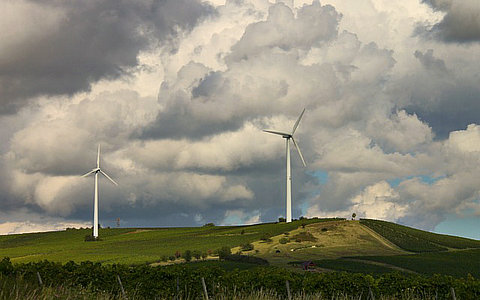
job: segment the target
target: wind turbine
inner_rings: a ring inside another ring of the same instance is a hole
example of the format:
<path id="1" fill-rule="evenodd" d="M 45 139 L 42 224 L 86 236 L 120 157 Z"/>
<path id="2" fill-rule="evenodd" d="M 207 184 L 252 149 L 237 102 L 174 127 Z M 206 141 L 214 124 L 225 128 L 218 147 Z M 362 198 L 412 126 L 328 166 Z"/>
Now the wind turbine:
<path id="1" fill-rule="evenodd" d="M 291 133 L 282 132 L 270 130 L 262 130 L 265 132 L 274 134 L 279 135 L 286 139 L 286 222 L 288 223 L 292 221 L 292 217 L 291 200 L 292 202 L 291 185 L 292 181 L 291 174 L 290 151 L 290 138 L 294 145 L 297 150 L 303 164 L 306 168 L 306 164 L 300 149 L 294 138 L 294 134 L 305 111 L 304 108 L 302 112 L 297 120 L 294 125 Z"/>
<path id="2" fill-rule="evenodd" d="M 95 176 L 95 182 L 94 203 L 94 209 L 93 230 L 93 236 L 96 240 L 98 237 L 98 201 L 99 196 L 98 189 L 98 174 L 100 173 L 102 174 L 115 185 L 118 186 L 118 184 L 109 176 L 104 172 L 101 170 L 100 165 L 100 145 L 98 145 L 97 160 L 97 166 L 89 172 L 83 175 L 82 177 L 86 177 L 90 175 L 90 174 L 94 174 Z"/>

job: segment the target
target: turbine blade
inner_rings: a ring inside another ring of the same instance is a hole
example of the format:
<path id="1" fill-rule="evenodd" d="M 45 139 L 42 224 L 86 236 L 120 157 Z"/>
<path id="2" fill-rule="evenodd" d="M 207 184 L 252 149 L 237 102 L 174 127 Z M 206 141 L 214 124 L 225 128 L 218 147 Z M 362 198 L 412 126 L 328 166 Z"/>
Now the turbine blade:
<path id="1" fill-rule="evenodd" d="M 293 137 L 292 136 L 292 140 L 294 144 L 294 145 L 297 150 L 300 157 L 305 168 L 306 166 L 306 164 L 301 151 L 298 145 Z"/>
<path id="2" fill-rule="evenodd" d="M 302 118 L 305 111 L 305 107 L 302 112 L 294 125 L 291 135 L 293 135 L 297 128 L 301 119 Z"/>
<path id="3" fill-rule="evenodd" d="M 104 172 L 101 170 L 100 169 L 100 173 L 101 173 L 114 184 L 117 186 L 119 185 L 109 176 Z"/>
<path id="4" fill-rule="evenodd" d="M 97 168 L 101 167 L 100 166 L 100 144 L 98 145 L 97 158 Z"/>
<path id="5" fill-rule="evenodd" d="M 93 173 L 94 173 L 93 169 L 92 171 L 90 171 L 87 173 L 81 176 L 82 177 L 86 177 Z"/>
<path id="6" fill-rule="evenodd" d="M 265 132 L 274 134 L 284 136 L 292 136 L 288 133 L 283 132 L 268 130 L 262 130 Z"/>

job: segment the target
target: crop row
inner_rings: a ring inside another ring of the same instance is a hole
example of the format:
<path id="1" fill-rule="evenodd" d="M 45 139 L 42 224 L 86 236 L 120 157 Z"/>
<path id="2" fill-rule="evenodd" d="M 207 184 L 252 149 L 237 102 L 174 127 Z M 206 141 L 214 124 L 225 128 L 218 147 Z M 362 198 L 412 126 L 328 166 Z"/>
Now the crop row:
<path id="1" fill-rule="evenodd" d="M 408 251 L 415 252 L 429 252 L 444 251 L 448 248 L 464 249 L 469 248 L 480 248 L 480 241 L 451 236 L 432 233 L 384 221 L 368 219 L 361 219 L 360 223 L 367 226 L 401 248 Z"/>
<path id="2" fill-rule="evenodd" d="M 5 258 L 0 263 L 0 275 L 4 278 L 19 278 L 33 286 L 37 284 L 39 274 L 45 286 L 69 286 L 87 289 L 91 292 L 120 294 L 118 278 L 121 278 L 125 290 L 130 293 L 135 293 L 137 298 L 152 299 L 156 297 L 172 298 L 180 292 L 192 295 L 202 295 L 201 277 L 204 279 L 210 293 L 214 294 L 226 290 L 236 291 L 245 293 L 262 290 L 273 290 L 283 296 L 287 294 L 286 285 L 287 280 L 292 293 L 320 293 L 325 296 L 331 297 L 340 293 L 351 295 L 366 295 L 371 291 L 376 295 L 383 295 L 398 296 L 408 290 L 437 295 L 439 299 L 448 297 L 453 286 L 459 299 L 480 299 L 480 281 L 470 276 L 466 278 L 455 278 L 443 275 L 436 275 L 432 277 L 420 276 L 412 276 L 395 273 L 384 274 L 375 278 L 370 275 L 343 273 L 301 273 L 279 268 L 267 267 L 258 267 L 246 270 L 239 270 L 227 271 L 218 267 L 201 267 L 194 269 L 180 265 L 167 267 L 162 267 L 114 265 L 103 265 L 99 263 L 85 262 L 78 264 L 71 262 L 63 264 L 45 261 L 37 263 L 19 264 L 12 265 L 9 259 Z"/>

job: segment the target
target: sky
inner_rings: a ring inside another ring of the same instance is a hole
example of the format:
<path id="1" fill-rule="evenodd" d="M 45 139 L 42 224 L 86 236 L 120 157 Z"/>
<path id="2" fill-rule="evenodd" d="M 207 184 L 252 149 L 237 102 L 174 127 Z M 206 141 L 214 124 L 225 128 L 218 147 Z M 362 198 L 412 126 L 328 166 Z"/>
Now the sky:
<path id="1" fill-rule="evenodd" d="M 217 0 L 67 1 L 50 0 L 4 0 L 0 5 L 0 234 L 92 226 L 93 177 L 79 177 L 95 167 L 97 144 L 102 146 L 101 167 L 120 185 L 116 187 L 104 178 L 100 178 L 100 224 L 114 227 L 119 217 L 121 227 L 160 226 L 199 226 L 211 222 L 218 224 L 246 224 L 275 221 L 285 214 L 285 141 L 278 136 L 266 134 L 262 129 L 290 130 L 304 107 L 306 111 L 295 135 L 307 164 L 305 168 L 292 147 L 293 217 L 348 217 L 355 212 L 358 217 L 382 219 L 426 230 L 480 239 L 480 5 L 477 0 L 333 0 L 317 1 Z"/>

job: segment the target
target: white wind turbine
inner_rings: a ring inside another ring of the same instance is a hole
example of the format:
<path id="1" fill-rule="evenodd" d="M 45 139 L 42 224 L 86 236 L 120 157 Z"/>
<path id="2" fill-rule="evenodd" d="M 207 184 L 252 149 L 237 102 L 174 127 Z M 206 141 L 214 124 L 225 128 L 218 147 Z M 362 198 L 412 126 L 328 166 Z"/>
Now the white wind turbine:
<path id="1" fill-rule="evenodd" d="M 294 145 L 297 150 L 302 162 L 305 167 L 306 164 L 300 149 L 294 138 L 294 134 L 305 111 L 305 108 L 303 110 L 293 127 L 292 132 L 288 133 L 270 130 L 262 130 L 265 132 L 279 135 L 286 139 L 286 222 L 288 223 L 292 221 L 292 211 L 291 204 L 292 200 L 291 187 L 292 180 L 291 175 L 290 150 L 290 146 L 289 142 L 291 138 Z"/>
<path id="2" fill-rule="evenodd" d="M 97 160 L 97 167 L 93 169 L 89 172 L 83 175 L 82 177 L 86 177 L 90 175 L 90 174 L 94 174 L 95 176 L 95 182 L 94 203 L 94 209 L 93 230 L 93 236 L 96 240 L 98 237 L 98 200 L 99 196 L 98 189 L 98 173 L 102 174 L 109 180 L 114 184 L 117 186 L 118 185 L 113 179 L 100 169 L 100 145 L 98 145 Z"/>

